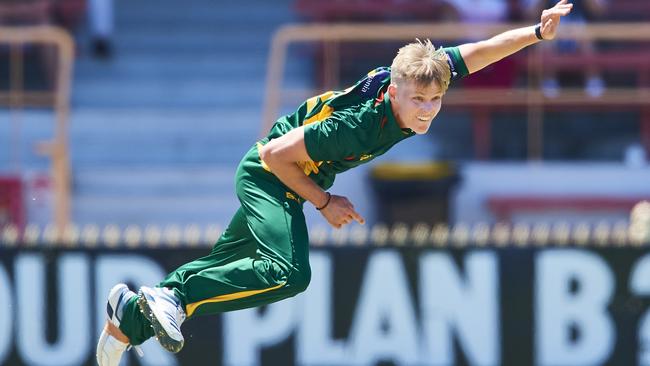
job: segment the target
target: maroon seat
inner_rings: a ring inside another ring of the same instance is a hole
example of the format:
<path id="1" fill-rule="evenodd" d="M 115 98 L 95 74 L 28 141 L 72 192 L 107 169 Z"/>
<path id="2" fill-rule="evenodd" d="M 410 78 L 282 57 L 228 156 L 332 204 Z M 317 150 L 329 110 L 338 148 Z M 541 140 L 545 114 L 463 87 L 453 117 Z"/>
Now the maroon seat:
<path id="1" fill-rule="evenodd" d="M 47 24 L 51 22 L 51 16 L 52 2 L 49 0 L 7 0 L 3 1 L 0 1 L 0 25 L 30 25 Z"/>
<path id="2" fill-rule="evenodd" d="M 22 183 L 20 177 L 8 176 L 0 176 L 0 228 L 1 228 L 7 225 L 14 225 L 20 230 L 24 229 L 25 221 L 25 212 L 23 200 L 23 196 Z"/>
<path id="3" fill-rule="evenodd" d="M 491 212 L 493 212 L 498 221 L 507 222 L 511 220 L 514 214 L 524 212 L 532 212 L 541 213 L 545 211 L 550 211 L 593 212 L 598 211 L 629 212 L 637 203 L 648 199 L 648 197 L 632 197 L 578 196 L 499 196 L 489 198 L 487 204 Z"/>

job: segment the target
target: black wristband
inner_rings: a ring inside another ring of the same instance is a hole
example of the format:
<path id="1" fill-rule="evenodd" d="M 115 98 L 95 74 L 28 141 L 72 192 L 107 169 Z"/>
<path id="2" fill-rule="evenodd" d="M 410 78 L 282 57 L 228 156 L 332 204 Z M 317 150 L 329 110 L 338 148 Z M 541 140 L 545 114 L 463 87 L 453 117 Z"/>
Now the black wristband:
<path id="1" fill-rule="evenodd" d="M 324 205 L 320 207 L 316 207 L 316 210 L 320 210 L 318 211 L 325 209 L 329 204 L 331 200 L 331 194 L 329 192 L 325 192 L 327 196 L 327 200 L 325 204 Z"/>
<path id="2" fill-rule="evenodd" d="M 541 23 L 539 24 L 537 24 L 534 29 L 536 38 L 539 40 L 544 40 L 541 33 Z"/>

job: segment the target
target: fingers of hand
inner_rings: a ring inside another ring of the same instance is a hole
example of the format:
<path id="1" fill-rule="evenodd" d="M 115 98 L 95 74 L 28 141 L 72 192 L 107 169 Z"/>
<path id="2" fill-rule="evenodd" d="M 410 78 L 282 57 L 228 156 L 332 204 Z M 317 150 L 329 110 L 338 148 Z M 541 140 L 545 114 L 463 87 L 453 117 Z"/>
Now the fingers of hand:
<path id="1" fill-rule="evenodd" d="M 572 10 L 573 4 L 569 3 L 557 3 L 555 6 L 549 9 L 543 10 L 542 15 L 542 19 L 543 19 L 554 16 L 563 16 L 568 14 Z"/>
<path id="2" fill-rule="evenodd" d="M 341 229 L 340 228 L 347 223 L 345 221 L 342 217 L 338 216 L 333 216 L 335 217 L 328 218 L 327 222 L 328 221 L 330 225 L 337 229 Z"/>
<path id="3" fill-rule="evenodd" d="M 542 26 L 541 32 L 544 38 L 547 39 L 553 39 L 556 31 L 556 24 L 558 24 L 552 20 L 554 19 L 548 19 Z"/>
<path id="4" fill-rule="evenodd" d="M 552 18 L 550 19 L 549 19 L 543 24 L 543 28 L 547 29 L 551 29 L 551 28 L 553 24 L 554 23 Z"/>
<path id="5" fill-rule="evenodd" d="M 355 211 L 351 209 L 343 213 L 336 219 L 333 220 L 332 224 L 337 228 L 339 228 L 345 225 L 349 224 L 353 221 L 357 221 L 358 223 L 363 224 L 365 223 L 365 220 Z"/>
<path id="6" fill-rule="evenodd" d="M 550 9 L 562 9 L 569 8 L 569 9 L 573 7 L 573 4 L 565 1 L 563 2 L 559 2 L 552 8 Z"/>
<path id="7" fill-rule="evenodd" d="M 351 218 L 359 223 L 363 225 L 365 222 L 364 218 L 359 214 L 355 211 L 353 209 L 351 213 Z"/>
<path id="8" fill-rule="evenodd" d="M 347 198 L 338 196 L 333 196 L 332 201 L 329 205 L 330 209 L 322 213 L 324 214 L 332 226 L 338 229 L 345 225 L 355 221 L 359 222 L 361 224 L 365 224 L 365 219 L 360 214 L 356 212 L 353 205 Z"/>
<path id="9" fill-rule="evenodd" d="M 355 211 L 353 204 L 346 199 L 346 204 L 347 202 L 346 208 L 348 212 L 347 213 L 346 220 L 345 224 L 347 224 L 354 220 L 355 221 L 359 222 L 359 223 L 364 225 L 365 221 L 362 216 Z"/>
<path id="10" fill-rule="evenodd" d="M 338 229 L 339 229 L 348 224 L 349 222 L 349 220 L 344 218 L 343 219 L 339 219 L 338 222 L 332 223 L 332 227 L 333 226 Z"/>
<path id="11" fill-rule="evenodd" d="M 329 219 L 327 220 L 330 225 L 335 228 L 338 229 L 342 226 L 336 222 L 332 220 Z"/>
<path id="12" fill-rule="evenodd" d="M 334 213 L 330 213 L 330 214 L 326 216 L 327 220 L 330 224 L 332 226 L 338 229 L 352 221 L 352 220 L 349 216 L 344 213 L 340 212 L 336 212 Z"/>
<path id="13" fill-rule="evenodd" d="M 567 4 L 565 5 L 557 6 L 551 9 L 550 9 L 549 13 L 552 15 L 566 15 L 572 10 L 573 4 Z"/>
<path id="14" fill-rule="evenodd" d="M 563 16 L 565 16 L 570 13 L 571 9 L 570 8 L 568 9 L 550 10 L 546 13 L 544 13 L 541 17 L 542 23 L 543 23 L 549 19 L 558 19 Z"/>

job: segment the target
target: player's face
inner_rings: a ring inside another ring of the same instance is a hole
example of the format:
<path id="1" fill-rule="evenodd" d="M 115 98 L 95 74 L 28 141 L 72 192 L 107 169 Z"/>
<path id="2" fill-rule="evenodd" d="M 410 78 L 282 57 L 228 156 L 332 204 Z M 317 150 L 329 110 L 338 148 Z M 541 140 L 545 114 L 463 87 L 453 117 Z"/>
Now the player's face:
<path id="1" fill-rule="evenodd" d="M 391 100 L 392 109 L 397 122 L 401 128 L 409 128 L 417 134 L 423 134 L 427 132 L 433 120 L 440 110 L 443 93 L 439 85 L 434 81 L 427 85 L 420 85 L 414 81 L 404 81 L 389 86 L 389 93 Z"/>

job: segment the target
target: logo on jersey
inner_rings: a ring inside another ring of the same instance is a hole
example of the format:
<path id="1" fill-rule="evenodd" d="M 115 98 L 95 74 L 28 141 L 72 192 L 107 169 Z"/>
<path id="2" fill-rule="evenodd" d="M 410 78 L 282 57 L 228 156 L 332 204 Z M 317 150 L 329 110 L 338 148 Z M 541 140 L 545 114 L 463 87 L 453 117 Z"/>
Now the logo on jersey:
<path id="1" fill-rule="evenodd" d="M 456 80 L 458 76 L 458 72 L 456 70 L 455 65 L 452 60 L 449 54 L 446 54 L 447 58 L 447 62 L 450 69 L 451 76 L 451 80 Z"/>
<path id="2" fill-rule="evenodd" d="M 376 69 L 370 72 L 369 72 L 364 81 L 360 83 L 361 88 L 359 89 L 360 95 L 367 99 L 373 99 L 377 96 L 378 91 L 382 86 L 384 80 L 390 76 L 390 71 L 385 69 Z"/>

